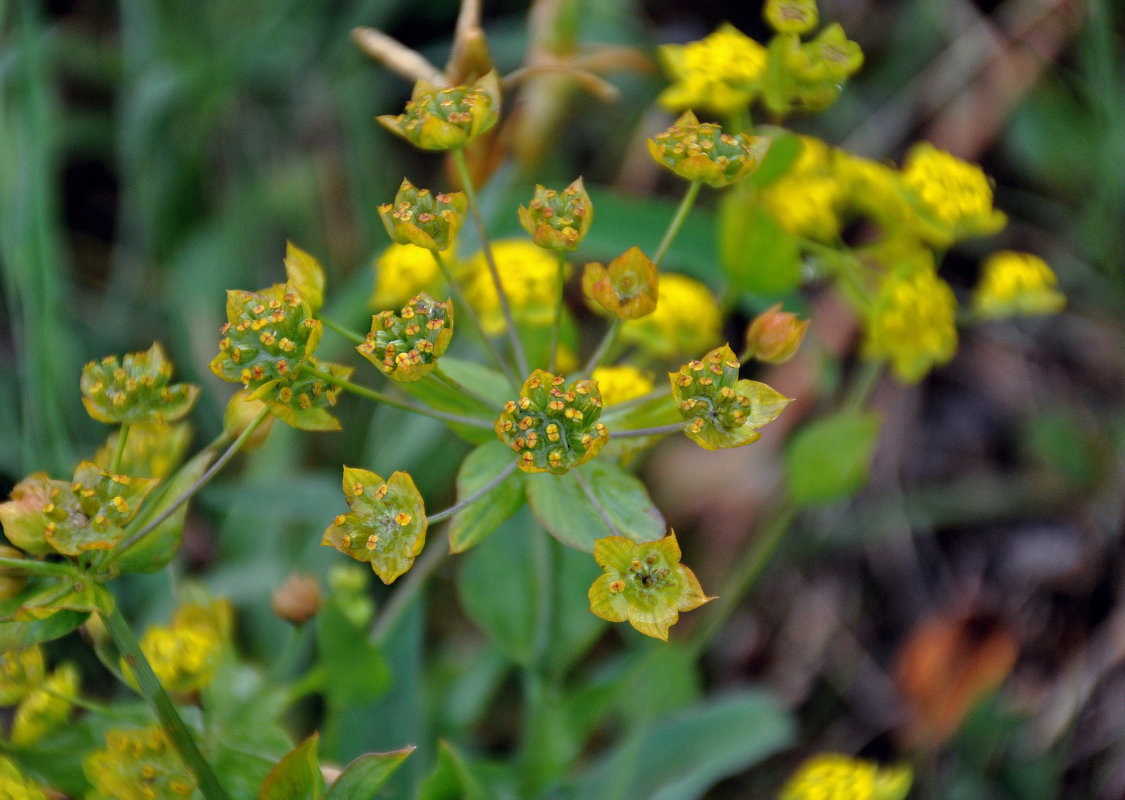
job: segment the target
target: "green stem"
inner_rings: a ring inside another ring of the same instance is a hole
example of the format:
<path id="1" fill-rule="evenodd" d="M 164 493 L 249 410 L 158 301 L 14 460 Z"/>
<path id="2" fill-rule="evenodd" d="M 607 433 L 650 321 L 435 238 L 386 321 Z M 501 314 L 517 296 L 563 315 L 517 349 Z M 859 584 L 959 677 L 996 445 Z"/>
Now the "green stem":
<path id="1" fill-rule="evenodd" d="M 166 520 L 210 481 L 213 476 L 226 465 L 241 448 L 246 441 L 270 414 L 269 409 L 263 409 L 222 454 L 197 480 L 190 485 L 178 499 L 137 532 L 116 546 L 99 566 L 103 571 L 146 535 Z"/>
<path id="2" fill-rule="evenodd" d="M 518 462 L 514 461 L 484 485 L 464 498 L 458 501 L 452 506 L 440 512 L 427 516 L 427 523 L 432 524 L 449 518 L 478 500 L 509 477 L 517 467 Z"/>
<path id="3" fill-rule="evenodd" d="M 858 373 L 854 376 L 841 404 L 841 410 L 849 412 L 857 412 L 861 410 L 884 372 L 886 362 L 880 361 L 872 361 L 863 363 Z"/>
<path id="4" fill-rule="evenodd" d="M 564 305 L 564 294 L 566 259 L 564 252 L 560 251 L 558 254 L 556 284 L 556 300 L 550 342 L 548 371 L 554 374 L 556 367 L 559 338 Z"/>
<path id="5" fill-rule="evenodd" d="M 484 255 L 506 324 L 518 370 L 525 375 L 529 373 L 528 363 L 518 333 L 507 297 L 502 285 L 498 269 L 495 262 L 485 224 L 479 208 L 471 177 L 462 148 L 457 148 L 452 151 L 453 158 L 467 198 L 469 208 L 479 232 Z"/>
<path id="6" fill-rule="evenodd" d="M 501 408 L 492 400 L 467 387 L 446 374 L 438 364 L 430 374 L 435 379 L 440 381 L 449 387 L 457 391 L 465 394 L 475 399 L 487 407 L 496 410 L 498 414 Z"/>
<path id="7" fill-rule="evenodd" d="M 503 372 L 514 387 L 519 387 L 519 381 L 492 343 L 472 305 L 467 299 L 459 283 L 448 266 L 437 251 L 430 251 L 452 292 L 456 301 L 464 311 L 480 337 L 487 352 L 499 369 Z"/>
<path id="8" fill-rule="evenodd" d="M 432 543 L 430 547 L 426 549 L 407 574 L 403 582 L 395 591 L 372 626 L 370 640 L 378 645 L 382 644 L 429 577 L 448 555 L 448 548 L 436 546 Z"/>
<path id="9" fill-rule="evenodd" d="M 365 343 L 366 337 L 326 317 L 322 316 L 319 318 L 323 325 L 333 331 L 357 345 Z"/>
<path id="10" fill-rule="evenodd" d="M 691 183 L 680 204 L 653 258 L 654 265 L 658 268 L 672 242 L 675 238 L 687 217 L 698 195 L 703 182 L 698 180 Z"/>
<path id="11" fill-rule="evenodd" d="M 670 386 L 666 384 L 658 387 L 643 395 L 606 407 L 601 418 L 604 423 L 637 407 L 657 399 L 669 396 L 671 392 Z"/>
<path id="12" fill-rule="evenodd" d="M 326 372 L 306 366 L 301 368 L 326 382 L 339 386 L 347 391 L 362 397 L 397 408 L 444 421 L 478 428 L 493 429 L 493 423 L 477 418 L 447 413 L 401 401 L 382 393 L 354 383 Z"/>
<path id="13" fill-rule="evenodd" d="M 117 441 L 109 472 L 114 475 L 119 474 L 125 450 L 126 443 L 132 426 L 127 423 L 123 423 L 119 429 Z"/>
<path id="14" fill-rule="evenodd" d="M 230 800 L 198 748 L 193 737 L 164 690 L 140 648 L 139 642 L 118 608 L 114 606 L 113 610 L 104 617 L 107 629 L 116 646 L 136 679 L 140 693 L 155 713 L 164 731 L 186 765 L 195 775 L 199 789 L 206 800 Z"/>
<path id="15" fill-rule="evenodd" d="M 69 563 L 57 562 L 48 562 L 26 559 L 0 557 L 0 570 L 5 571 L 11 570 L 29 575 L 66 577 L 75 577 L 78 573 L 78 569 Z"/>
<path id="16" fill-rule="evenodd" d="M 637 429 L 617 431 L 610 431 L 609 438 L 623 438 L 659 435 L 682 432 L 684 427 L 684 423 L 676 423 L 668 425 Z"/>
<path id="17" fill-rule="evenodd" d="M 601 341 L 595 351 L 589 359 L 582 374 L 591 375 L 595 369 L 599 366 L 609 350 L 621 326 L 621 319 L 615 318 L 610 325 Z"/>

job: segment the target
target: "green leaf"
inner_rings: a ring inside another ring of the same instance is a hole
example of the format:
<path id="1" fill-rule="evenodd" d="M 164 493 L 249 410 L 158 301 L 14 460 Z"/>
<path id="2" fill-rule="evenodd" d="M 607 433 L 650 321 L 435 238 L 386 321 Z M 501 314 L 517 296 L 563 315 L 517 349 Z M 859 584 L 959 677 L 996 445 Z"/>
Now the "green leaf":
<path id="1" fill-rule="evenodd" d="M 542 593 L 537 565 L 545 559 L 545 541 L 526 513 L 520 513 L 497 528 L 493 535 L 473 549 L 463 559 L 458 587 L 462 605 L 466 613 L 490 638 L 499 650 L 518 663 L 529 666 L 535 660 L 537 631 Z"/>
<path id="2" fill-rule="evenodd" d="M 580 659 L 605 629 L 608 623 L 590 612 L 587 590 L 602 571 L 588 554 L 553 543 L 553 556 L 552 573 L 554 577 L 550 634 L 542 662 L 558 675 L 564 674 L 570 665 Z"/>
<path id="3" fill-rule="evenodd" d="M 390 684 L 390 672 L 378 648 L 367 639 L 366 629 L 355 626 L 335 602 L 328 602 L 316 617 L 319 661 L 317 666 L 327 677 L 324 688 L 325 699 L 331 708 L 340 709 L 373 701 L 383 694 Z"/>
<path id="4" fill-rule="evenodd" d="M 785 129 L 768 126 L 764 126 L 757 131 L 767 136 L 772 141 L 762 165 L 748 178 L 755 188 L 763 188 L 773 183 L 785 174 L 803 150 L 799 136 Z"/>
<path id="5" fill-rule="evenodd" d="M 665 536 L 666 526 L 660 511 L 656 508 L 640 480 L 612 462 L 604 459 L 596 459 L 564 475 L 539 474 L 526 477 L 525 484 L 529 504 L 538 519 L 560 542 L 576 549 L 592 553 L 596 539 L 619 535 L 638 542 L 654 541 Z M 590 499 L 576 477 L 576 472 L 582 476 L 594 499 Z M 612 529 L 599 511 L 599 506 L 613 524 Z"/>
<path id="6" fill-rule="evenodd" d="M 637 736 L 621 745 L 580 780 L 574 796 L 614 800 L 643 797 L 647 800 L 696 800 L 719 780 L 742 771 L 779 751 L 793 741 L 795 730 L 793 719 L 772 696 L 757 690 L 747 690 L 698 705 L 639 730 Z"/>
<path id="7" fill-rule="evenodd" d="M 374 797 L 374 793 L 384 785 L 390 776 L 415 749 L 414 745 L 399 750 L 382 753 L 371 753 L 360 756 L 347 765 L 344 771 L 329 788 L 324 800 L 369 800 Z"/>
<path id="8" fill-rule="evenodd" d="M 85 583 L 80 591 L 60 581 L 32 579 L 21 592 L 0 602 L 0 652 L 17 649 L 64 636 L 81 625 L 92 610 L 112 608 L 113 599 L 100 585 Z"/>
<path id="9" fill-rule="evenodd" d="M 451 551 L 457 553 L 467 550 L 480 542 L 520 508 L 525 501 L 521 479 L 518 473 L 513 472 L 510 476 L 452 518 L 449 533 Z M 515 456 L 511 449 L 498 440 L 494 439 L 471 452 L 462 463 L 457 475 L 457 495 L 459 499 L 471 495 L 513 464 Z"/>
<path id="10" fill-rule="evenodd" d="M 443 740 L 440 744 L 438 763 L 433 773 L 422 782 L 417 800 L 493 800 L 485 791 L 479 780 L 475 776 L 465 758 L 448 743 Z"/>
<path id="11" fill-rule="evenodd" d="M 166 519 L 146 534 L 126 551 L 114 563 L 122 572 L 155 572 L 165 567 L 172 559 L 180 546 L 188 502 L 184 504 Z M 210 450 L 204 450 L 181 467 L 169 480 L 158 486 L 143 506 L 139 514 L 125 529 L 126 539 L 143 528 L 181 497 L 186 490 L 205 472 L 216 454 Z"/>
<path id="12" fill-rule="evenodd" d="M 324 795 L 325 783 L 320 771 L 317 750 L 319 735 L 315 732 L 299 746 L 283 758 L 264 780 L 259 795 L 259 800 L 318 800 Z"/>
<path id="13" fill-rule="evenodd" d="M 797 432 L 787 447 L 785 455 L 786 475 L 790 493 L 798 503 L 809 505 L 826 503 L 845 498 L 859 490 L 867 482 L 870 463 L 877 440 L 881 422 L 880 415 L 872 412 L 844 412 L 810 423 Z"/>
<path id="14" fill-rule="evenodd" d="M 439 365 L 446 375 L 458 383 L 495 402 L 494 408 L 448 385 L 435 377 L 408 384 L 398 384 L 399 388 L 437 410 L 472 417 L 478 417 L 491 423 L 495 421 L 503 404 L 515 394 L 502 374 L 485 366 L 443 355 Z M 496 439 L 496 434 L 489 429 L 450 424 L 450 428 L 462 438 L 473 443 L 485 443 Z"/>
<path id="15" fill-rule="evenodd" d="M 757 294 L 774 295 L 784 294 L 798 287 L 801 280 L 800 250 L 797 240 L 787 232 L 751 197 L 745 194 L 730 192 L 721 196 L 719 212 L 719 261 L 733 289 Z"/>

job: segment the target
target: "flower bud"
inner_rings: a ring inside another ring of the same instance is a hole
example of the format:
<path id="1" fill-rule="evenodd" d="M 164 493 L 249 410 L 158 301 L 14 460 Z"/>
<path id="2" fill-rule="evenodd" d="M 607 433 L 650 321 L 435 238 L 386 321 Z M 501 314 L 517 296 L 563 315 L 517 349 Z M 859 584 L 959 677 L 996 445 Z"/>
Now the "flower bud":
<path id="1" fill-rule="evenodd" d="M 714 188 L 724 187 L 753 172 L 763 160 L 770 143 L 769 138 L 742 134 L 730 135 L 723 133 L 719 125 L 712 123 L 700 123 L 689 109 L 668 129 L 648 141 L 650 153 L 656 162 L 689 181 L 702 181 Z"/>
<path id="2" fill-rule="evenodd" d="M 518 212 L 520 224 L 531 236 L 535 244 L 546 249 L 564 251 L 575 251 L 591 224 L 593 216 L 593 206 L 584 187 L 583 179 L 580 177 L 560 192 L 537 185 L 533 198 L 528 207 L 520 206 Z"/>
<path id="3" fill-rule="evenodd" d="M 173 369 L 159 343 L 154 343 L 148 351 L 127 354 L 119 361 L 116 356 L 108 356 L 100 360 L 87 363 L 83 369 L 80 381 L 83 402 L 89 414 L 99 421 L 114 424 L 130 424 L 179 420 L 188 413 L 196 400 L 199 390 L 197 386 L 184 383 L 169 385 Z"/>
<path id="4" fill-rule="evenodd" d="M 294 572 L 287 577 L 282 585 L 272 594 L 270 606 L 274 614 L 280 618 L 300 627 L 318 613 L 322 605 L 321 586 L 315 577 L 306 573 Z"/>
<path id="5" fill-rule="evenodd" d="M 652 261 L 637 247 L 633 246 L 623 254 L 612 260 L 608 267 L 596 262 L 587 264 L 582 281 L 584 294 L 603 308 L 621 319 L 635 319 L 649 315 L 656 309 L 658 296 L 658 272 Z"/>
<path id="6" fill-rule="evenodd" d="M 453 309 L 451 301 L 439 302 L 424 292 L 415 297 L 396 315 L 391 311 L 384 311 L 372 317 L 371 329 L 364 343 L 356 347 L 357 351 L 392 380 L 403 383 L 411 383 L 420 380 L 436 368 L 438 359 L 446 350 L 453 333 Z"/>
<path id="7" fill-rule="evenodd" d="M 818 21 L 818 10 L 815 0 L 767 0 L 763 13 L 764 18 L 775 31 L 782 34 L 804 34 L 814 29 Z"/>
<path id="8" fill-rule="evenodd" d="M 781 306 L 779 302 L 755 318 L 748 328 L 746 340 L 748 354 L 762 362 L 777 364 L 787 361 L 795 354 L 803 339 L 809 324 L 808 320 L 799 320 L 794 313 L 781 311 Z"/>
<path id="9" fill-rule="evenodd" d="M 461 147 L 492 128 L 499 119 L 500 89 L 497 73 L 492 70 L 473 83 L 443 89 L 421 80 L 416 83 L 411 98 L 402 114 L 396 116 L 384 115 L 377 118 L 384 127 L 422 149 L 431 150 L 447 150 Z"/>
<path id="10" fill-rule="evenodd" d="M 393 203 L 380 205 L 377 210 L 389 236 L 398 244 L 413 244 L 432 251 L 441 251 L 448 248 L 463 224 L 467 207 L 467 197 L 461 192 L 432 194 L 428 189 L 418 189 L 409 180 L 404 178 L 395 196 Z"/>

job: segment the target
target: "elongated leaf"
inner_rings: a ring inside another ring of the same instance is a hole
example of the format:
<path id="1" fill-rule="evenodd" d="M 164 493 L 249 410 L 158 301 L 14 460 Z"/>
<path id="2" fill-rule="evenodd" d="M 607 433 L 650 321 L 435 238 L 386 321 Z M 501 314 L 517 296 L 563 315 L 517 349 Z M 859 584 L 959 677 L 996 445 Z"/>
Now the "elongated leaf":
<path id="1" fill-rule="evenodd" d="M 525 501 L 522 483 L 518 472 L 514 472 L 486 494 L 453 517 L 450 526 L 450 547 L 453 552 L 462 552 L 476 545 L 489 535 L 505 520 L 517 511 Z M 498 440 L 494 440 L 479 447 L 467 456 L 460 467 L 457 478 L 457 495 L 459 499 L 471 495 L 512 465 L 516 455 L 508 447 Z"/>
<path id="2" fill-rule="evenodd" d="M 846 498 L 861 488 L 867 481 L 870 463 L 878 437 L 882 418 L 876 413 L 843 412 L 807 425 L 793 437 L 785 453 L 786 475 L 790 492 L 795 500 L 803 504 L 819 504 Z"/>
<path id="3" fill-rule="evenodd" d="M 360 756 L 347 765 L 344 771 L 329 788 L 324 800 L 370 800 L 375 796 L 375 792 L 383 786 L 390 776 L 415 749 L 413 745 L 400 750 L 382 753 L 371 753 Z"/>
<path id="4" fill-rule="evenodd" d="M 478 394 L 495 402 L 494 406 L 487 405 L 480 400 L 454 388 L 434 377 L 407 384 L 400 384 L 399 387 L 417 399 L 437 410 L 464 416 L 477 417 L 490 423 L 494 422 L 503 403 L 515 394 L 511 389 L 501 373 L 481 365 L 445 356 L 440 359 L 439 366 L 450 378 Z M 451 429 L 465 440 L 475 443 L 489 442 L 496 439 L 495 433 L 490 429 L 451 424 Z"/>
<path id="5" fill-rule="evenodd" d="M 591 553 L 597 539 L 618 535 L 640 542 L 660 540 L 666 533 L 665 521 L 639 479 L 608 460 L 599 459 L 561 476 L 542 474 L 529 476 L 525 481 L 529 505 L 542 524 L 563 544 Z M 580 473 L 594 500 L 590 499 L 575 475 Z"/>
<path id="6" fill-rule="evenodd" d="M 300 745 L 282 759 L 266 778 L 259 793 L 259 800 L 318 800 L 324 795 L 325 783 L 320 771 L 317 751 L 319 739 L 318 733 L 314 733 Z"/>

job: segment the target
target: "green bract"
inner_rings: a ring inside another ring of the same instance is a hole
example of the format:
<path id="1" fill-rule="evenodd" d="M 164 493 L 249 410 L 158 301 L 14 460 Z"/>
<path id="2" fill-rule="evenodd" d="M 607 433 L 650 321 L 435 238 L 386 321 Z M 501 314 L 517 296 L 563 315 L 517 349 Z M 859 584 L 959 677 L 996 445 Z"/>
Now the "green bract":
<path id="1" fill-rule="evenodd" d="M 724 134 L 719 125 L 712 123 L 700 123 L 689 109 L 669 129 L 648 140 L 650 153 L 657 163 L 690 181 L 701 181 L 716 189 L 731 184 L 754 171 L 764 158 L 770 142 L 766 137 Z"/>
<path id="2" fill-rule="evenodd" d="M 710 450 L 747 445 L 761 437 L 756 429 L 776 418 L 790 401 L 766 384 L 738 377 L 739 363 L 727 344 L 709 352 L 701 361 L 695 359 L 669 375 L 673 398 L 687 424 L 684 429 L 685 434 L 699 445 Z"/>
<path id="3" fill-rule="evenodd" d="M 518 400 L 509 400 L 495 423 L 495 430 L 500 439 L 519 455 L 518 467 L 528 473 L 547 472 L 562 474 L 594 457 L 608 441 L 608 431 L 603 423 L 597 422 L 603 406 L 596 382 L 589 380 L 579 380 L 564 389 L 565 378 L 537 368 L 522 386 Z"/>
<path id="4" fill-rule="evenodd" d="M 448 248 L 463 224 L 467 205 L 466 195 L 460 192 L 432 194 L 428 189 L 418 189 L 408 180 L 404 178 L 392 203 L 380 205 L 377 210 L 389 236 L 398 244 L 413 244 L 432 251 L 441 251 Z"/>
<path id="5" fill-rule="evenodd" d="M 339 421 L 327 410 L 336 404 L 341 388 L 308 371 L 301 371 L 288 380 L 269 381 L 259 387 L 249 395 L 247 399 L 263 401 L 274 416 L 293 427 L 303 430 L 339 430 Z M 353 372 L 353 368 L 329 362 L 320 363 L 314 358 L 309 358 L 305 365 L 311 370 L 318 370 L 340 380 L 347 380 Z"/>
<path id="6" fill-rule="evenodd" d="M 704 595 L 698 580 L 690 569 L 680 564 L 681 552 L 673 531 L 659 541 L 639 544 L 623 537 L 614 536 L 600 539 L 595 543 L 594 558 L 604 571 L 591 586 L 588 593 L 592 613 L 610 622 L 628 622 L 641 633 L 666 641 L 669 627 L 677 621 L 680 612 L 691 610 L 713 599 Z"/>
<path id="7" fill-rule="evenodd" d="M 492 128 L 499 119 L 500 99 L 499 81 L 495 71 L 490 71 L 472 84 L 445 88 L 440 88 L 423 80 L 417 82 L 403 113 L 397 116 L 385 115 L 376 118 L 384 127 L 422 149 L 431 150 L 446 150 L 460 147 Z"/>
<path id="8" fill-rule="evenodd" d="M 84 404 L 89 414 L 99 421 L 115 424 L 133 424 L 157 421 L 174 421 L 186 415 L 194 404 L 199 390 L 196 386 L 184 383 L 168 385 L 173 370 L 160 345 L 155 342 L 147 351 L 127 354 L 119 362 L 116 356 L 108 356 L 98 361 L 89 362 L 83 369 L 80 381 Z"/>
<path id="9" fill-rule="evenodd" d="M 428 524 L 422 498 L 410 476 L 404 472 L 394 472 L 387 481 L 372 472 L 356 468 L 343 467 L 343 489 L 350 511 L 337 517 L 324 533 L 322 542 L 359 561 L 369 562 L 377 575 L 388 585 L 407 571 L 423 548 Z"/>
<path id="10" fill-rule="evenodd" d="M 416 296 L 396 315 L 391 311 L 384 311 L 372 317 L 371 329 L 364 342 L 355 349 L 391 379 L 403 383 L 415 382 L 429 374 L 437 365 L 437 360 L 445 351 L 453 333 L 453 307 L 451 301 L 439 302 L 424 292 Z"/>
<path id="11" fill-rule="evenodd" d="M 55 500 L 44 506 L 43 511 L 47 521 L 44 527 L 46 541 L 57 551 L 66 555 L 75 556 L 87 550 L 109 550 L 124 536 L 124 527 L 136 516 L 145 497 L 155 487 L 157 480 L 110 474 L 92 462 L 82 461 L 76 469 L 68 492 L 61 489 L 53 493 Z"/>
<path id="12" fill-rule="evenodd" d="M 585 189 L 583 179 L 580 177 L 560 192 L 537 185 L 533 198 L 528 207 L 520 206 L 518 212 L 520 224 L 532 237 L 534 244 L 547 249 L 573 252 L 586 234 L 593 218 L 593 206 Z"/>
<path id="13" fill-rule="evenodd" d="M 587 264 L 582 279 L 582 287 L 585 295 L 603 308 L 621 319 L 635 319 L 649 315 L 656 309 L 658 296 L 658 271 L 650 259 L 638 247 L 634 246 L 605 266 L 597 262 Z"/>

